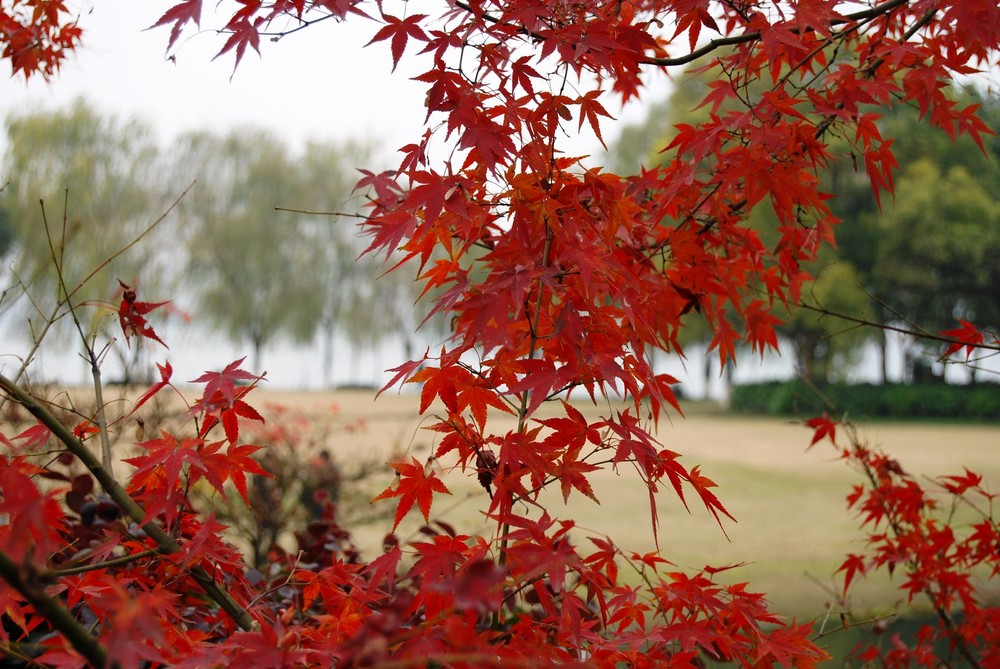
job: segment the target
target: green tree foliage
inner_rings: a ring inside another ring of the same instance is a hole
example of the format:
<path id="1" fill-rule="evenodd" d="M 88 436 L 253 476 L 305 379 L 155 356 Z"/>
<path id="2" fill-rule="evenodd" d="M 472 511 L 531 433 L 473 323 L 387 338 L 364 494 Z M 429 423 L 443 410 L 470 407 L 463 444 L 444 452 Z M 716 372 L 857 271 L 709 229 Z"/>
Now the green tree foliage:
<path id="1" fill-rule="evenodd" d="M 872 283 L 878 293 L 893 296 L 892 304 L 910 318 L 942 330 L 957 319 L 975 320 L 990 325 L 998 324 L 1000 293 L 1000 201 L 984 183 L 963 166 L 946 167 L 925 156 L 907 166 L 898 182 L 896 203 L 878 222 L 881 239 L 880 261 L 872 268 Z"/>
<path id="2" fill-rule="evenodd" d="M 113 257 L 138 237 L 156 220 L 154 212 L 163 205 L 155 180 L 159 155 L 150 127 L 141 122 L 102 115 L 80 100 L 67 109 L 50 113 L 34 111 L 12 116 L 6 120 L 7 151 L 3 161 L 3 175 L 8 182 L 0 197 L 0 228 L 11 230 L 14 274 L 29 289 L 33 308 L 42 309 L 56 301 L 58 282 L 49 270 L 54 256 L 58 261 L 66 287 L 70 292 L 94 270 L 98 275 L 77 293 L 76 302 L 112 295 L 119 278 L 134 285 L 141 274 L 145 289 L 165 287 L 155 283 L 168 274 L 159 270 L 169 261 L 155 243 L 155 236 L 143 239 L 129 254 Z M 63 252 L 72 246 L 73 254 Z"/>
<path id="3" fill-rule="evenodd" d="M 73 296 L 74 303 L 108 299 L 119 288 L 118 279 L 140 290 L 144 299 L 171 294 L 182 307 L 194 300 L 194 314 L 235 341 L 250 342 L 258 371 L 264 348 L 279 338 L 308 343 L 320 328 L 328 344 L 324 364 L 327 380 L 332 372 L 332 342 L 338 333 L 357 345 L 370 345 L 403 329 L 400 322 L 415 297 L 415 288 L 394 274 L 389 280 L 375 281 L 387 269 L 372 257 L 357 261 L 364 248 L 352 219 L 334 213 L 355 211 L 361 204 L 359 196 L 352 195 L 356 164 L 366 161 L 367 150 L 359 145 L 310 142 L 300 154 L 293 154 L 283 140 L 258 129 L 244 128 L 224 136 L 194 131 L 175 140 L 168 151 L 158 146 L 151 128 L 140 121 L 106 116 L 79 100 L 71 108 L 50 112 L 33 111 L 12 116 L 6 120 L 7 148 L 1 175 L 6 185 L 0 193 L 0 252 L 6 252 L 12 271 L 10 283 L 23 283 L 29 291 L 9 290 L 0 307 L 5 309 L 15 295 L 28 294 L 22 304 L 43 312 L 55 305 L 61 290 L 50 270 L 53 254 L 59 261 L 68 291 L 97 269 L 97 276 Z M 139 362 L 139 343 L 122 362 L 127 382 Z M 189 188 L 176 210 L 143 235 L 159 219 L 172 201 Z M 115 255 L 138 237 L 143 238 L 125 254 Z M 96 318 L 93 327 L 112 324 L 113 320 Z"/>
<path id="4" fill-rule="evenodd" d="M 802 304 L 879 323 L 903 320 L 920 323 L 932 329 L 944 329 L 960 318 L 994 326 L 1000 322 L 1000 229 L 997 218 L 1000 207 L 1000 140 L 994 135 L 984 145 L 986 156 L 969 137 L 951 138 L 941 132 L 928 129 L 918 109 L 901 106 L 885 113 L 880 123 L 885 135 L 892 138 L 900 165 L 896 198 L 877 204 L 868 180 L 846 142 L 831 145 L 835 161 L 828 172 L 826 188 L 837 195 L 829 207 L 840 219 L 836 251 L 825 247 L 814 264 L 806 269 L 818 279 L 808 294 L 801 296 Z M 625 128 L 608 159 L 618 169 L 636 170 L 659 163 L 658 148 L 670 144 L 676 124 L 695 124 L 713 113 L 709 106 L 697 107 L 721 72 L 713 69 L 688 72 L 679 77 L 671 97 L 653 106 L 645 122 Z M 874 335 L 882 346 L 884 379 L 885 332 L 859 329 L 849 323 L 813 310 L 795 309 L 778 314 L 787 323 L 779 330 L 792 342 L 799 372 L 810 379 L 843 380 L 843 370 L 861 344 Z M 981 102 L 983 119 L 992 128 L 1000 127 L 1000 101 L 966 92 L 963 103 Z M 774 227 L 771 213 L 760 207 L 749 217 L 763 236 Z M 700 333 L 708 341 L 711 332 L 689 332 L 688 343 L 694 343 Z M 938 346 L 927 352 L 932 360 L 942 353 Z"/>
<path id="5" fill-rule="evenodd" d="M 412 275 L 402 271 L 386 273 L 389 267 L 374 255 L 363 254 L 366 245 L 360 237 L 354 213 L 363 203 L 361 196 L 352 191 L 358 174 L 350 168 L 370 161 L 368 147 L 355 143 L 344 145 L 333 143 L 309 142 L 297 167 L 301 183 L 296 208 L 304 211 L 290 212 L 324 251 L 326 259 L 312 270 L 321 278 L 323 301 L 320 310 L 319 330 L 323 345 L 323 377 L 326 384 L 331 385 L 336 335 L 341 334 L 355 350 L 370 349 L 391 338 L 401 337 L 408 356 L 414 355 L 412 335 L 420 321 L 413 305 L 419 295 L 419 287 Z"/>
<path id="6" fill-rule="evenodd" d="M 305 216 L 276 211 L 276 207 L 290 207 L 300 200 L 302 182 L 284 143 L 265 131 L 243 128 L 222 136 L 196 132 L 180 138 L 176 157 L 181 171 L 199 182 L 182 208 L 188 251 L 188 275 L 201 312 L 234 341 L 249 342 L 252 347 L 251 369 L 261 370 L 263 348 L 283 334 L 300 343 L 311 340 L 322 318 L 325 301 L 324 281 L 329 278 L 322 268 L 331 261 L 324 243 L 328 238 Z"/>
<path id="7" fill-rule="evenodd" d="M 319 306 L 319 330 L 323 345 L 323 378 L 326 385 L 331 385 L 334 362 L 334 344 L 338 331 L 346 333 L 353 343 L 354 322 L 367 319 L 367 315 L 372 309 L 363 309 L 358 297 L 377 276 L 373 261 L 357 262 L 362 248 L 354 223 L 334 213 L 357 208 L 348 201 L 353 189 L 354 173 L 343 166 L 363 163 L 368 152 L 365 147 L 354 145 L 343 146 L 331 143 L 310 142 L 298 166 L 301 172 L 302 192 L 296 206 L 302 210 L 318 213 L 314 216 L 289 214 L 282 216 L 282 220 L 294 215 L 324 251 L 325 259 L 311 270 L 322 283 L 322 302 Z"/>
<path id="8" fill-rule="evenodd" d="M 737 108 L 738 101 L 731 99 L 716 109 L 701 103 L 711 91 L 712 83 L 724 75 L 718 67 L 687 71 L 679 77 L 669 98 L 652 106 L 646 120 L 640 124 L 626 127 L 609 154 L 610 162 L 620 170 L 636 170 L 657 165 L 660 161 L 659 148 L 669 145 L 676 133 L 675 126 L 682 124 L 694 125 L 708 118 L 710 113 L 721 113 Z M 852 350 L 865 335 L 862 331 L 845 327 L 844 323 L 832 318 L 822 318 L 812 311 L 775 305 L 776 314 L 786 323 L 778 330 L 792 342 L 798 371 L 805 376 L 825 378 L 827 374 L 841 368 L 839 362 L 849 358 Z M 818 278 L 809 295 L 802 296 L 802 301 L 812 306 L 823 306 L 853 315 L 861 315 L 868 300 L 860 289 L 861 281 L 850 261 L 842 259 L 834 264 L 835 255 L 825 247 L 815 265 L 807 269 Z M 707 346 L 714 336 L 706 320 L 696 313 L 687 317 L 680 341 L 682 346 Z M 776 216 L 769 206 L 760 206 L 748 215 L 748 222 L 760 235 L 766 245 L 777 244 Z M 711 367 L 710 361 L 705 359 L 702 368 L 707 388 Z"/>
<path id="9" fill-rule="evenodd" d="M 932 330 L 948 328 L 958 319 L 973 320 L 990 327 L 1000 326 L 1000 296 L 997 276 L 1000 266 L 1000 240 L 997 217 L 1000 206 L 1000 141 L 996 135 L 984 139 L 983 150 L 968 136 L 952 137 L 925 128 L 918 108 L 900 107 L 879 121 L 887 136 L 892 137 L 900 165 L 896 197 L 878 207 L 863 174 L 849 163 L 838 165 L 832 173 L 837 197 L 831 207 L 842 220 L 837 231 L 839 256 L 850 261 L 858 270 L 860 280 L 875 299 L 865 314 L 879 323 L 918 323 Z M 907 365 L 919 374 L 945 351 L 937 344 L 906 342 Z M 1000 99 L 965 90 L 962 104 L 980 103 L 983 120 L 994 130 L 1000 128 Z"/>
<path id="10" fill-rule="evenodd" d="M 867 337 L 868 332 L 833 316 L 823 315 L 808 308 L 796 308 L 789 311 L 782 332 L 793 342 L 796 356 L 796 366 L 800 374 L 809 380 L 846 380 L 845 373 L 858 353 L 858 344 Z M 811 307 L 823 308 L 839 314 L 862 315 L 867 305 L 867 297 L 859 288 L 862 284 L 859 274 L 849 261 L 833 261 L 820 267 L 808 294 L 802 296 L 802 303 Z"/>

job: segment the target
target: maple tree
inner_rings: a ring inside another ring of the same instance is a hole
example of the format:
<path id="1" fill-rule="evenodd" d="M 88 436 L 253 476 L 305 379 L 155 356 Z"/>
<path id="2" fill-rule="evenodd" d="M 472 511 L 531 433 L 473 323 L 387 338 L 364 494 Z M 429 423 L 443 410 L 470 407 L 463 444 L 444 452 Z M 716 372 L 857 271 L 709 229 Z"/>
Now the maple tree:
<path id="1" fill-rule="evenodd" d="M 0 375 L 0 388 L 42 425 L 0 459 L 5 525 L 0 526 L 0 602 L 9 622 L 0 632 L 9 650 L 23 637 L 35 640 L 38 664 L 214 666 L 701 666 L 718 661 L 750 666 L 811 667 L 825 658 L 811 628 L 769 612 L 763 595 L 715 580 L 719 566 L 688 574 L 657 553 L 633 554 L 602 536 L 588 536 L 538 503 L 542 489 L 596 499 L 587 477 L 601 467 L 633 472 L 649 493 L 651 532 L 657 534 L 656 497 L 664 488 L 686 505 L 697 499 L 722 525 L 730 515 L 707 473 L 657 442 L 654 431 L 664 411 L 680 409 L 669 378 L 648 362 L 653 349 L 677 351 L 682 316 L 700 310 L 713 330 L 712 346 L 725 364 L 741 341 L 759 353 L 777 345 L 773 304 L 797 301 L 808 276 L 803 268 L 834 235 L 835 223 L 817 175 L 834 160 L 857 160 L 878 199 L 892 194 L 896 161 L 880 130 L 874 105 L 916 104 L 929 125 L 982 142 L 987 129 L 973 106 L 958 106 L 948 96 L 946 81 L 997 66 L 1000 12 L 993 0 L 773 3 L 696 0 L 467 0 L 410 14 L 411 4 L 349 0 L 242 0 L 231 7 L 220 52 L 240 60 L 271 38 L 332 18 L 371 27 L 373 44 L 387 43 L 395 69 L 404 58 L 425 62 L 427 126 L 423 136 L 403 147 L 396 170 L 363 173 L 358 186 L 368 192 L 369 251 L 418 268 L 433 313 L 451 316 L 452 336 L 442 349 L 395 367 L 393 383 L 422 383 L 420 412 L 436 411 L 434 462 L 396 461 L 397 479 L 377 499 L 399 499 L 393 529 L 415 506 L 428 524 L 424 539 L 407 544 L 390 532 L 382 556 L 363 562 L 331 510 L 298 559 L 278 556 L 267 574 L 249 571 L 213 517 L 199 515 L 187 492 L 200 478 L 222 493 L 229 480 L 246 499 L 246 474 L 264 475 L 240 436 L 240 420 L 260 418 L 247 400 L 256 379 L 237 362 L 197 380 L 207 386 L 190 408 L 191 433 L 139 440 L 134 473 L 124 486 L 88 451 L 89 423 L 74 431 L 13 380 Z M 871 558 L 851 556 L 845 564 L 847 580 L 876 567 L 906 564 L 910 593 L 926 592 L 940 611 L 945 635 L 973 666 L 988 666 L 997 643 L 996 611 L 979 605 L 961 574 L 973 564 L 995 564 L 996 526 L 988 514 L 969 541 L 945 543 L 920 489 L 891 461 L 856 447 L 844 455 L 861 466 L 872 487 L 851 495 L 873 525 L 891 527 L 873 538 Z M 722 69 L 704 101 L 710 120 L 679 127 L 662 166 L 626 178 L 594 168 L 563 150 L 562 137 L 586 129 L 600 139 L 609 100 L 641 97 L 644 75 L 697 61 Z M 490 536 L 471 536 L 429 520 L 436 497 L 449 492 L 435 469 L 441 463 L 476 476 L 483 487 L 482 507 L 496 528 Z M 590 397 L 621 395 L 626 405 L 593 422 L 564 400 L 564 416 L 538 420 L 538 407 L 573 392 Z M 168 49 L 202 16 L 201 0 L 186 0 L 170 7 L 154 25 L 169 28 Z M 936 337 L 958 349 L 998 348 L 997 337 L 965 323 Z M 126 335 L 155 336 L 144 317 L 157 305 L 135 297 L 117 309 Z M 756 206 L 769 206 L 777 216 L 776 242 L 767 247 L 743 219 Z M 971 473 L 941 480 L 945 494 L 989 496 Z M 38 465 L 28 454 L 49 442 L 49 432 L 72 457 Z M 927 662 L 930 634 L 912 654 L 882 658 L 887 667 Z M 837 422 L 828 415 L 809 421 L 816 441 L 837 436 Z M 500 435 L 487 429 L 497 411 L 515 416 L 517 428 Z M 173 386 L 168 364 L 144 400 Z M 832 155 L 827 144 L 836 135 L 849 142 L 849 156 Z M 626 564 L 638 575 L 640 586 L 619 573 Z M 967 613 L 960 625 L 951 611 L 958 601 Z M 85 475 L 70 470 L 74 457 L 89 470 Z M 43 475 L 63 486 L 38 486 Z"/>

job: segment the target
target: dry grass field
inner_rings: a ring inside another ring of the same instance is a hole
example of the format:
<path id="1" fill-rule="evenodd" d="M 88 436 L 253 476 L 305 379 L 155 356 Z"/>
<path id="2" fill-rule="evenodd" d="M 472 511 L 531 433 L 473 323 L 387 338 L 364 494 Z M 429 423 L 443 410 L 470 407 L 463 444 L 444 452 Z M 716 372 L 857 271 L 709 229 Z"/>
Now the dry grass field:
<path id="1" fill-rule="evenodd" d="M 657 439 L 666 447 L 681 453 L 686 466 L 701 465 L 704 474 L 719 483 L 718 495 L 738 522 L 725 522 L 722 530 L 695 500 L 688 513 L 672 491 L 664 490 L 659 503 L 659 543 L 665 557 L 682 569 L 748 563 L 723 575 L 730 580 L 749 581 L 755 589 L 766 592 L 777 609 L 804 619 L 820 616 L 833 597 L 825 589 L 833 586 L 832 574 L 848 552 L 861 550 L 864 540 L 855 520 L 845 509 L 844 497 L 860 478 L 841 462 L 827 442 L 806 451 L 811 432 L 800 425 L 778 419 L 730 416 L 706 406 L 690 405 L 684 418 L 675 416 L 661 425 Z M 287 393 L 268 391 L 258 394 L 256 407 L 272 401 L 341 424 L 363 421 L 362 431 L 337 433 L 329 448 L 344 463 L 359 458 L 383 461 L 406 454 L 426 459 L 437 435 L 420 428 L 431 420 L 417 417 L 418 398 L 412 394 L 386 394 L 375 401 L 371 392 Z M 960 472 L 964 464 L 983 473 L 994 487 L 1000 487 L 1000 426 L 880 423 L 861 427 L 863 438 L 895 455 L 909 472 L 930 476 Z M 629 468 L 598 473 L 593 483 L 600 505 L 578 494 L 566 507 L 558 490 L 543 499 L 553 515 L 577 521 L 576 542 L 585 543 L 587 535 L 608 535 L 625 549 L 643 552 L 655 549 L 647 493 Z M 494 531 L 481 515 L 489 500 L 472 475 L 455 471 L 442 475 L 454 495 L 436 501 L 431 517 L 448 522 L 464 533 Z M 881 575 L 852 589 L 851 604 L 854 611 L 888 611 L 904 606 L 890 582 Z M 379 549 L 392 521 L 383 520 L 353 528 L 359 543 L 369 556 Z M 350 497 L 363 504 L 393 480 L 387 466 Z M 491 415 L 488 430 L 503 433 L 515 426 L 512 418 Z M 417 531 L 419 514 L 415 510 L 399 531 L 400 537 Z M 599 407 L 577 405 L 593 420 L 601 413 Z M 386 514 L 392 514 L 394 501 L 377 503 Z"/>

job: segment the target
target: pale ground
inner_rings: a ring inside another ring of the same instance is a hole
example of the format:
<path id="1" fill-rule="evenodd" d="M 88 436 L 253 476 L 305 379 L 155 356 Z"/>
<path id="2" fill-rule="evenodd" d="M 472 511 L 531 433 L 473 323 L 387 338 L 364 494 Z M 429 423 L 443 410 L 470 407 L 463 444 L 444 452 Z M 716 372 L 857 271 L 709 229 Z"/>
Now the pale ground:
<path id="1" fill-rule="evenodd" d="M 865 541 L 853 516 L 846 511 L 844 498 L 861 478 L 846 467 L 827 442 L 806 451 L 812 432 L 800 425 L 779 419 L 729 416 L 703 407 L 691 406 L 685 419 L 675 416 L 661 425 L 658 438 L 665 447 L 683 454 L 681 462 L 689 468 L 701 464 L 703 474 L 719 483 L 718 496 L 739 522 L 724 521 L 725 534 L 694 498 L 689 514 L 671 490 L 664 490 L 659 499 L 659 541 L 664 557 L 683 569 L 748 562 L 746 566 L 724 573 L 727 580 L 750 581 L 754 589 L 767 593 L 777 610 L 808 618 L 820 616 L 834 597 L 823 589 L 833 585 L 832 575 L 848 552 L 862 550 Z M 299 393 L 264 391 L 256 394 L 254 406 L 274 402 L 342 422 L 364 421 L 364 431 L 340 434 L 330 448 L 337 459 L 374 458 L 384 461 L 405 454 L 426 460 L 437 435 L 419 428 L 434 419 L 417 417 L 418 396 L 387 393 L 375 401 L 373 392 Z M 1000 487 L 1000 426 L 877 423 L 862 428 L 862 438 L 894 455 L 909 472 L 931 476 L 961 472 L 964 465 L 982 473 L 995 488 Z M 600 505 L 581 495 L 573 495 L 565 506 L 557 487 L 545 500 L 552 515 L 576 520 L 575 541 L 586 548 L 588 535 L 608 535 L 623 549 L 644 552 L 655 549 L 647 493 L 633 472 L 624 467 L 619 472 L 601 471 L 592 480 Z M 474 475 L 454 471 L 441 475 L 454 495 L 437 499 L 430 516 L 453 525 L 462 534 L 495 532 L 481 517 L 489 501 Z M 856 611 L 893 609 L 900 599 L 883 575 L 852 590 L 851 604 Z M 368 556 L 378 550 L 392 520 L 354 529 L 359 543 Z M 386 466 L 355 499 L 369 499 L 392 482 L 392 471 Z M 491 414 L 487 430 L 502 433 L 514 428 L 513 418 Z M 410 536 L 420 525 L 416 508 L 399 531 L 400 538 Z M 577 405 L 593 421 L 601 413 L 597 407 Z M 395 501 L 378 502 L 375 507 L 391 515 Z"/>

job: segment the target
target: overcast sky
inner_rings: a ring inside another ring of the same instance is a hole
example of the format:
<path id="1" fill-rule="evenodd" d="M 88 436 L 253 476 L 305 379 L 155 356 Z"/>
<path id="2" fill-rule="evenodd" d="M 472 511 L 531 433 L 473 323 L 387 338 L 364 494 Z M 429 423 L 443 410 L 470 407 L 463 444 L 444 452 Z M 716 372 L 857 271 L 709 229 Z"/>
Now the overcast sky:
<path id="1" fill-rule="evenodd" d="M 0 80 L 0 114 L 40 105 L 49 108 L 65 104 L 81 95 L 101 110 L 140 117 L 153 123 L 164 139 L 191 128 L 227 129 L 245 123 L 273 128 L 298 146 L 307 138 L 336 139 L 371 135 L 397 147 L 417 135 L 423 118 L 421 85 L 407 78 L 417 73 L 402 71 L 390 77 L 391 63 L 387 48 L 360 49 L 377 28 L 374 23 L 355 21 L 338 25 L 330 21 L 288 37 L 279 44 L 262 43 L 263 59 L 250 51 L 234 74 L 231 54 L 212 60 L 225 39 L 211 30 L 190 36 L 180 46 L 174 63 L 165 58 L 168 28 L 145 31 L 169 5 L 169 1 L 100 0 L 80 19 L 85 31 L 83 46 L 52 83 L 34 80 L 26 86 L 22 78 Z"/>
<path id="2" fill-rule="evenodd" d="M 395 75 L 386 43 L 362 49 L 379 27 L 374 22 L 353 18 L 344 23 L 325 22 L 285 38 L 279 43 L 262 42 L 262 58 L 249 51 L 234 74 L 231 53 L 212 61 L 225 39 L 210 29 L 184 37 L 173 63 L 164 57 L 169 28 L 146 31 L 171 4 L 171 0 L 87 0 L 81 22 L 85 30 L 82 47 L 51 84 L 38 79 L 25 86 L 23 78 L 0 77 L 0 111 L 2 115 L 39 106 L 46 108 L 61 107 L 81 95 L 102 111 L 137 116 L 154 124 L 164 140 L 188 129 L 205 128 L 223 131 L 246 123 L 272 128 L 298 147 L 307 139 L 375 138 L 387 154 L 420 136 L 424 113 L 424 84 L 409 79 L 427 68 L 427 61 L 404 57 Z M 572 150 L 593 152 L 599 145 L 589 137 Z M 642 115 L 638 104 L 623 114 L 634 121 Z M 615 126 L 609 122 L 603 132 L 607 140 L 617 135 Z M 623 116 L 608 100 L 609 112 Z M 207 17 L 202 28 L 213 27 Z"/>

